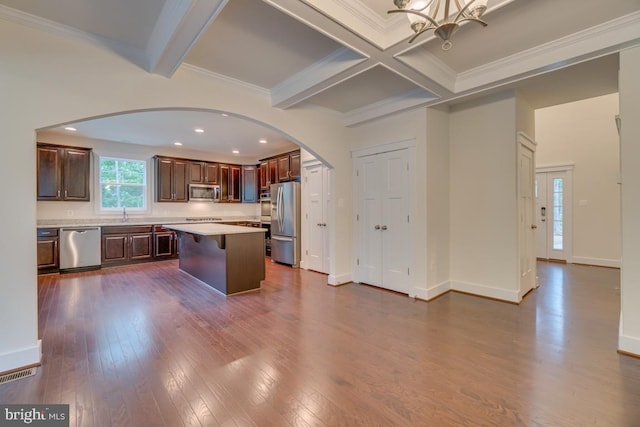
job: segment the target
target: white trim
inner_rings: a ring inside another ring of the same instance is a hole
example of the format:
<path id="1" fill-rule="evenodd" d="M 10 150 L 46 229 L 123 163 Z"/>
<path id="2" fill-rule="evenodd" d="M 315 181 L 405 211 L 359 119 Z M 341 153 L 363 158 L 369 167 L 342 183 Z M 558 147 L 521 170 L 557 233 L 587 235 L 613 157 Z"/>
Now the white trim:
<path id="1" fill-rule="evenodd" d="M 145 70 L 148 61 L 144 50 L 131 45 L 115 41 L 111 39 L 87 32 L 53 21 L 2 5 L 0 5 L 0 20 L 4 20 L 20 24 L 39 31 L 43 31 L 52 34 L 86 41 L 98 46 L 105 47 L 130 60 Z"/>
<path id="2" fill-rule="evenodd" d="M 618 349 L 621 351 L 639 356 L 640 356 L 640 338 L 636 337 L 627 336 L 622 334 L 619 334 Z"/>
<path id="3" fill-rule="evenodd" d="M 598 266 L 616 268 L 621 268 L 621 259 L 607 259 L 593 258 L 585 257 L 573 256 L 570 262 L 572 263 Z"/>
<path id="4" fill-rule="evenodd" d="M 0 354 L 0 372 L 5 372 L 40 363 L 42 357 L 41 340 L 37 340 L 36 345 L 8 353 Z"/>
<path id="5" fill-rule="evenodd" d="M 383 100 L 373 103 L 364 106 L 350 111 L 342 115 L 342 119 L 345 126 L 352 126 L 387 115 L 393 114 L 419 107 L 430 101 L 438 99 L 435 95 L 424 89 L 417 89 L 406 93 L 387 98 Z"/>
<path id="6" fill-rule="evenodd" d="M 537 146 L 538 145 L 536 141 L 529 136 L 524 132 L 522 131 L 518 131 L 517 134 L 517 139 L 518 143 L 523 145 L 525 146 L 530 150 L 535 153 Z"/>
<path id="7" fill-rule="evenodd" d="M 329 275 L 328 278 L 328 284 L 333 286 L 337 286 L 348 283 L 352 282 L 352 274 L 350 273 L 342 273 L 344 274 L 336 275 Z"/>
<path id="8" fill-rule="evenodd" d="M 411 148 L 415 147 L 416 143 L 415 137 L 410 139 L 387 143 L 351 150 L 352 158 L 356 158 L 363 157 L 371 155 L 380 154 L 388 152 Z"/>
<path id="9" fill-rule="evenodd" d="M 564 164 L 559 164 L 539 166 L 536 167 L 536 173 L 557 172 L 573 171 L 574 167 L 574 163 L 566 163 Z"/>
<path id="10" fill-rule="evenodd" d="M 433 287 L 426 289 L 428 288 L 415 287 L 414 290 L 415 297 L 419 299 L 424 300 L 428 302 L 439 296 L 443 295 L 451 290 L 451 281 L 445 281 Z"/>
<path id="11" fill-rule="evenodd" d="M 638 30 L 640 26 L 640 12 L 633 12 L 626 15 L 558 39 L 509 56 L 493 62 L 459 73 L 456 81 L 455 92 L 459 93 L 476 89 L 486 85 L 499 86 L 508 82 L 503 80 L 515 81 L 541 74 L 621 50 L 637 42 L 640 37 Z"/>
<path id="12" fill-rule="evenodd" d="M 283 81 L 271 89 L 271 102 L 273 107 L 285 109 L 294 105 L 322 91 L 360 73 L 350 74 L 346 77 L 339 78 L 341 73 L 351 70 L 356 66 L 365 63 L 365 71 L 375 65 L 366 64 L 368 58 L 358 53 L 343 47 L 336 50 L 320 60 Z"/>
<path id="13" fill-rule="evenodd" d="M 495 288 L 481 284 L 466 282 L 451 280 L 451 290 L 463 292 L 478 296 L 486 297 L 504 301 L 518 303 L 522 300 L 519 294 L 519 290 L 510 290 L 499 288 Z"/>
<path id="14" fill-rule="evenodd" d="M 271 92 L 267 89 L 239 80 L 220 74 L 216 73 L 200 67 L 185 62 L 180 65 L 179 69 L 193 72 L 217 81 L 227 84 L 238 86 L 252 91 L 259 92 L 268 96 Z"/>

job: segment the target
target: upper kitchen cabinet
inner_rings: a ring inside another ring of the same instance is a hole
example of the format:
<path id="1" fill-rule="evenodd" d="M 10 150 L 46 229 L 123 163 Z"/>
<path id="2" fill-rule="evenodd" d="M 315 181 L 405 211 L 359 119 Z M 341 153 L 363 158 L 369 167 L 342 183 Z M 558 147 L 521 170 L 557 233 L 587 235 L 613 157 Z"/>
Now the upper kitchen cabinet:
<path id="1" fill-rule="evenodd" d="M 217 163 L 213 163 L 197 161 L 189 161 L 190 169 L 190 183 L 199 183 L 217 185 L 219 182 L 219 167 Z"/>
<path id="2" fill-rule="evenodd" d="M 90 175 L 91 149 L 43 144 L 37 144 L 37 201 L 90 201 Z"/>
<path id="3" fill-rule="evenodd" d="M 156 202 L 188 202 L 188 161 L 179 159 L 169 158 L 156 156 Z"/>
<path id="4" fill-rule="evenodd" d="M 260 191 L 268 191 L 271 184 L 289 181 L 300 181 L 300 149 L 292 152 L 283 154 L 266 159 L 261 160 L 260 169 Z"/>
<path id="5" fill-rule="evenodd" d="M 242 203 L 257 203 L 257 191 L 258 187 L 257 178 L 257 168 L 252 165 L 248 166 L 242 166 Z"/>
<path id="6" fill-rule="evenodd" d="M 301 173 L 300 151 L 298 151 L 290 154 L 290 179 L 296 181 L 300 181 Z"/>

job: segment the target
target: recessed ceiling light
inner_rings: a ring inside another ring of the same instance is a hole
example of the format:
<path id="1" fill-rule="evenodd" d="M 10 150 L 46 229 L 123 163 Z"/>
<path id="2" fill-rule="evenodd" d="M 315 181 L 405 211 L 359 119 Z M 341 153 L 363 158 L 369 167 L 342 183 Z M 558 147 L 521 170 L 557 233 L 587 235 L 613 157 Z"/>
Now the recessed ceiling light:
<path id="1" fill-rule="evenodd" d="M 176 141 L 175 143 L 174 141 L 174 145 L 178 146 L 182 146 L 183 144 L 180 142 Z"/>
<path id="2" fill-rule="evenodd" d="M 239 154 L 239 150 L 233 150 L 232 153 L 235 154 Z"/>
<path id="3" fill-rule="evenodd" d="M 261 139 L 260 138 L 259 143 L 264 144 L 268 143 L 267 142 L 267 140 L 265 139 Z"/>
<path id="4" fill-rule="evenodd" d="M 65 130 L 74 132 L 78 130 L 77 129 L 73 127 L 69 126 L 64 128 Z"/>
<path id="5" fill-rule="evenodd" d="M 204 129 L 200 128 L 196 128 L 195 127 L 194 132 L 199 133 L 204 133 Z"/>

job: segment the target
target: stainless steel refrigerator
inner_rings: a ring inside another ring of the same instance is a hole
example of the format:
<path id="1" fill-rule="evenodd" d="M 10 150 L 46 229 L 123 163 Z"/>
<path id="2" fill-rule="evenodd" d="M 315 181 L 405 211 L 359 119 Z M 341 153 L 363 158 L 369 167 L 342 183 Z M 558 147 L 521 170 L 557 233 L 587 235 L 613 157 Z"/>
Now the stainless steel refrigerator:
<path id="1" fill-rule="evenodd" d="M 273 261 L 289 264 L 293 267 L 299 267 L 300 259 L 300 210 L 300 183 L 296 182 L 286 182 L 284 183 L 272 184 L 270 188 L 271 194 L 271 257 Z"/>

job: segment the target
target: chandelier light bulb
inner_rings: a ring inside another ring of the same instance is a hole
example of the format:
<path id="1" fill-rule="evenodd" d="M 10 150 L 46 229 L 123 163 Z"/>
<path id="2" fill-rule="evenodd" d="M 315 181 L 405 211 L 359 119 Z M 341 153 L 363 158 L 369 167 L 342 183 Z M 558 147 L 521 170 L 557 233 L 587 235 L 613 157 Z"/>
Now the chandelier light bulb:
<path id="1" fill-rule="evenodd" d="M 435 35 L 443 40 L 442 50 L 449 50 L 452 46 L 451 37 L 465 21 L 472 21 L 484 26 L 488 25 L 479 18 L 486 12 L 488 0 L 394 0 L 393 3 L 397 9 L 388 11 L 389 14 L 402 13 L 406 15 L 415 34 L 409 40 L 410 44 L 420 35 L 429 30 L 433 30 Z"/>

